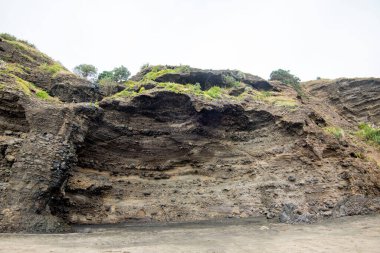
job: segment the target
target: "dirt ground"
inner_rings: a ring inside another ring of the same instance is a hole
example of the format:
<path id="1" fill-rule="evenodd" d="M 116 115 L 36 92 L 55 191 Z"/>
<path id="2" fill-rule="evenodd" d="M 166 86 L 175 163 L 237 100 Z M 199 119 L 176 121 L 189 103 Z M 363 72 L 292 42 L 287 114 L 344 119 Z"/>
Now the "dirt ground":
<path id="1" fill-rule="evenodd" d="M 220 253 L 225 252 L 322 252 L 380 252 L 380 215 L 374 216 L 365 216 L 349 217 L 326 221 L 310 225 L 289 225 L 249 219 L 231 220 L 215 222 L 161 225 L 132 225 L 116 227 L 79 227 L 77 233 L 63 234 L 0 234 L 0 252 L 27 252 L 31 253 L 54 252 L 79 252 L 83 253 L 96 252 L 131 253 L 143 252 L 148 253 L 166 252 L 164 253 L 195 252 Z"/>

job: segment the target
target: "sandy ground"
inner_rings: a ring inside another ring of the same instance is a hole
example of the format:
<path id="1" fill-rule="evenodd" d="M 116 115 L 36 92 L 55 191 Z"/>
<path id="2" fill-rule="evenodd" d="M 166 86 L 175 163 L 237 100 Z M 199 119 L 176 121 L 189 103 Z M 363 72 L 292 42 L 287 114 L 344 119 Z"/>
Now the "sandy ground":
<path id="1" fill-rule="evenodd" d="M 350 217 L 327 221 L 310 225 L 292 225 L 244 220 L 220 222 L 211 222 L 199 224 L 184 224 L 144 226 L 105 227 L 84 227 L 80 228 L 82 232 L 66 234 L 0 234 L 0 252 L 79 252 L 83 253 L 92 252 L 137 253 L 137 252 L 152 253 L 162 252 L 166 253 L 197 252 L 217 253 L 226 252 L 295 252 L 343 252 L 347 253 L 356 252 L 380 252 L 380 215 L 375 216 L 364 216 Z"/>

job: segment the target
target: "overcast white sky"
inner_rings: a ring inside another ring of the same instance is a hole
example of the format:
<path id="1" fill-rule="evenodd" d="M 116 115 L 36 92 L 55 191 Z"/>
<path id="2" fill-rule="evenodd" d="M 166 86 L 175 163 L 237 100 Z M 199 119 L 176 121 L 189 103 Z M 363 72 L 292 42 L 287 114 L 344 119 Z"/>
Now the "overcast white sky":
<path id="1" fill-rule="evenodd" d="M 93 64 L 100 70 L 107 70 L 120 65 L 125 65 L 132 73 L 136 73 L 142 64 L 185 64 L 201 68 L 226 69 L 238 69 L 267 78 L 272 70 L 280 68 L 288 69 L 303 80 L 314 79 L 318 76 L 330 78 L 342 77 L 371 76 L 380 77 L 380 0 L 264 0 L 260 1 L 248 0 L 124 0 L 68 0 L 64 1 L 38 0 L 0 0 L 0 32 L 7 32 L 33 43 L 41 50 L 71 69 L 78 64 L 85 63 Z"/>

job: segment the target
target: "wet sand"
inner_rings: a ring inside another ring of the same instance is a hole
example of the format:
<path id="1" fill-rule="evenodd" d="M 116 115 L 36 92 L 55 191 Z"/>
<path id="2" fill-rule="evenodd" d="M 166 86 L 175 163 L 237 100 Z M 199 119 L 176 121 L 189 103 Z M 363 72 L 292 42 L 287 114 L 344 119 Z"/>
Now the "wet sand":
<path id="1" fill-rule="evenodd" d="M 380 215 L 374 216 L 364 216 L 348 217 L 332 220 L 327 220 L 316 224 L 290 225 L 247 219 L 200 223 L 160 225 L 134 225 L 114 227 L 78 227 L 78 233 L 62 234 L 0 234 L 0 252 L 66 252 L 79 252 L 83 253 L 94 252 L 135 253 L 139 252 L 148 253 L 164 252 L 162 253 L 196 252 L 219 253 L 226 252 L 293 252 L 343 252 L 347 253 L 356 252 L 380 252 Z"/>

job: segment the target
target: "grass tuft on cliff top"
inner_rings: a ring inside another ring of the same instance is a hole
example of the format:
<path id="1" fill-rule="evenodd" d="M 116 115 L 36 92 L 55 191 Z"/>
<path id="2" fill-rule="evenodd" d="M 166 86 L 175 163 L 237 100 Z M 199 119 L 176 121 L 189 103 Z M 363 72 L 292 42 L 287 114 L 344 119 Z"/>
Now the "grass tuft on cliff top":
<path id="1" fill-rule="evenodd" d="M 144 80 L 154 80 L 163 75 L 173 73 L 185 73 L 190 71 L 190 67 L 187 65 L 180 66 L 175 68 L 169 68 L 165 66 L 159 65 L 152 67 L 151 71 L 144 75 L 143 81 Z"/>

